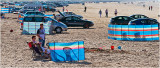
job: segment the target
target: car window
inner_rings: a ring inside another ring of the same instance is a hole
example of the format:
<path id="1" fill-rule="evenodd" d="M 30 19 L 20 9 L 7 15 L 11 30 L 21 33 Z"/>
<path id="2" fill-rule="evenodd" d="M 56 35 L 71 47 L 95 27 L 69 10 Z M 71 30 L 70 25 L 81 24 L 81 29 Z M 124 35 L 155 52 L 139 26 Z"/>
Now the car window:
<path id="1" fill-rule="evenodd" d="M 127 17 L 123 17 L 125 21 L 126 20 L 131 20 Z"/>
<path id="2" fill-rule="evenodd" d="M 32 12 L 28 12 L 25 14 L 30 15 L 34 15 L 34 13 Z"/>
<path id="3" fill-rule="evenodd" d="M 36 15 L 44 15 L 44 14 L 40 12 L 36 12 Z"/>
<path id="4" fill-rule="evenodd" d="M 71 19 L 73 18 L 70 17 L 66 18 L 66 20 L 73 20 Z"/>
<path id="5" fill-rule="evenodd" d="M 155 20 L 150 20 L 149 23 L 153 24 L 157 24 L 159 23 Z"/>
<path id="6" fill-rule="evenodd" d="M 146 18 L 146 16 L 141 15 L 140 18 Z"/>
<path id="7" fill-rule="evenodd" d="M 43 22 L 44 21 L 44 17 L 34 17 L 34 22 Z"/>
<path id="8" fill-rule="evenodd" d="M 32 22 L 33 18 L 34 17 L 25 17 L 24 20 L 24 22 Z"/>
<path id="9" fill-rule="evenodd" d="M 139 21 L 143 24 L 147 24 L 147 22 L 148 21 L 144 20 Z"/>
<path id="10" fill-rule="evenodd" d="M 118 17 L 117 19 L 122 20 L 123 18 L 122 17 Z"/>
<path id="11" fill-rule="evenodd" d="M 138 18 L 138 15 L 135 15 L 134 18 Z"/>
<path id="12" fill-rule="evenodd" d="M 73 17 L 73 20 L 81 20 L 79 18 L 75 17 Z"/>
<path id="13" fill-rule="evenodd" d="M 47 17 L 45 18 L 45 22 L 51 21 L 53 20 Z"/>

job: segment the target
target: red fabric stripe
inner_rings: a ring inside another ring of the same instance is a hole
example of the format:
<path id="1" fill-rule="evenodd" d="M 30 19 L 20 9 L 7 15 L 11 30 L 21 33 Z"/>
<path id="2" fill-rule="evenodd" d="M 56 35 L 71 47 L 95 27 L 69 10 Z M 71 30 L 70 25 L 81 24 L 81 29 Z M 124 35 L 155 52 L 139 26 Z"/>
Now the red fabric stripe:
<path id="1" fill-rule="evenodd" d="M 119 31 L 150 31 L 159 30 L 157 29 L 150 29 L 138 30 L 132 30 L 128 29 L 130 30 L 126 30 L 122 29 L 124 30 L 118 29 L 109 29 L 107 30 Z"/>
<path id="2" fill-rule="evenodd" d="M 140 37 L 147 36 L 158 36 L 160 34 L 150 35 L 116 35 L 110 34 L 108 35 L 117 36 L 132 36 L 130 37 L 138 36 L 142 36 Z"/>

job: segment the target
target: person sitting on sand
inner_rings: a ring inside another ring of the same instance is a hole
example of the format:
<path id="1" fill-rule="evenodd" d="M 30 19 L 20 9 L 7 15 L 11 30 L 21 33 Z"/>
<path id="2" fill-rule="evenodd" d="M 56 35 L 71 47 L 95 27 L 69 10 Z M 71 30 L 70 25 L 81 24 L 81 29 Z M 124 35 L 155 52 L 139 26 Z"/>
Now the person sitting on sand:
<path id="1" fill-rule="evenodd" d="M 36 36 L 32 36 L 32 46 L 33 48 L 36 52 L 37 53 L 41 56 L 43 56 L 43 52 L 45 56 L 46 55 L 48 57 L 50 57 L 50 50 L 45 47 L 42 47 L 40 44 L 42 43 L 37 43 L 36 40 Z"/>

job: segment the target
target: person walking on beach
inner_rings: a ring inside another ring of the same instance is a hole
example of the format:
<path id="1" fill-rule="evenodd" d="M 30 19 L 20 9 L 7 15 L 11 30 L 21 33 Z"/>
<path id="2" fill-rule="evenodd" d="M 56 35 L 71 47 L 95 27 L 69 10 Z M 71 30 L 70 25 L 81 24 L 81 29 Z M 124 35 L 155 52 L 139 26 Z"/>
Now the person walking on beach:
<path id="1" fill-rule="evenodd" d="M 100 17 L 101 19 L 102 12 L 100 8 L 99 15 L 100 13 Z"/>
<path id="2" fill-rule="evenodd" d="M 108 19 L 108 9 L 105 10 L 106 16 Z"/>
<path id="3" fill-rule="evenodd" d="M 115 10 L 115 15 L 116 17 L 118 12 L 116 8 Z"/>
<path id="4" fill-rule="evenodd" d="M 84 12 L 86 12 L 87 8 L 85 5 Z"/>
<path id="5" fill-rule="evenodd" d="M 152 6 L 151 7 L 150 6 L 151 12 L 153 7 Z"/>
<path id="6" fill-rule="evenodd" d="M 43 43 L 40 45 L 43 47 L 44 47 L 45 41 L 45 30 L 42 23 L 41 25 L 40 23 L 40 27 L 37 31 L 37 35 L 39 38 L 39 42 Z"/>
<path id="7" fill-rule="evenodd" d="M 63 13 L 65 9 L 63 6 Z"/>
<path id="8" fill-rule="evenodd" d="M 150 11 L 150 7 L 149 5 L 149 9 Z"/>

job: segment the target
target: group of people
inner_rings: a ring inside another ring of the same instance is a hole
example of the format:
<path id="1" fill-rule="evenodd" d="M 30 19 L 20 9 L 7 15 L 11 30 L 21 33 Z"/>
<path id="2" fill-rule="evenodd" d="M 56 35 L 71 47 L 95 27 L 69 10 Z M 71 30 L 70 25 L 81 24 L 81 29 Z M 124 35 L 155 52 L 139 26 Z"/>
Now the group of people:
<path id="1" fill-rule="evenodd" d="M 153 7 L 151 6 L 149 6 L 149 10 L 151 10 L 152 12 Z"/>
<path id="2" fill-rule="evenodd" d="M 99 13 L 101 19 L 102 16 L 102 10 L 100 8 Z M 106 9 L 105 12 L 107 19 L 108 17 L 108 9 Z M 114 12 L 115 16 L 117 16 L 118 12 L 116 8 Z M 85 5 L 84 12 L 88 11 L 87 10 L 87 7 Z"/>
<path id="3" fill-rule="evenodd" d="M 39 38 L 39 42 L 36 42 L 36 36 L 32 36 L 32 49 L 34 49 L 36 53 L 37 53 L 41 56 L 46 56 L 44 57 L 50 58 L 50 50 L 44 46 L 45 44 L 45 30 L 42 23 L 41 25 L 40 23 L 40 27 L 37 31 L 37 37 Z"/>
<path id="4" fill-rule="evenodd" d="M 106 9 L 105 12 L 107 19 L 108 17 L 108 9 Z M 114 12 L 114 13 L 116 17 L 118 12 L 116 8 Z M 102 15 L 102 10 L 100 9 L 99 13 L 100 15 L 100 19 Z"/>

